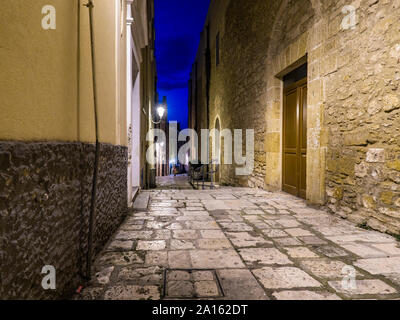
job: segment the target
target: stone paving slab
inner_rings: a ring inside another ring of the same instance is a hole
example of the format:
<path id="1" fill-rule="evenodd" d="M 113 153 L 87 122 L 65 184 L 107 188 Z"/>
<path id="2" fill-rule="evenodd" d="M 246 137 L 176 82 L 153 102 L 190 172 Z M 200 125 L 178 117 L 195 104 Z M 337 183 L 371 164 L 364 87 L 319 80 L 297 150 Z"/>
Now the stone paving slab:
<path id="1" fill-rule="evenodd" d="M 150 193 L 148 192 L 140 192 L 137 196 L 133 204 L 133 209 L 136 211 L 145 211 L 147 210 L 150 198 Z"/>
<path id="2" fill-rule="evenodd" d="M 149 204 L 145 212 L 137 211 L 130 214 L 93 265 L 93 277 L 81 294 L 77 295 L 73 299 L 111 299 L 115 300 L 168 299 L 312 300 L 369 299 L 400 299 L 400 242 L 388 235 L 358 228 L 350 222 L 317 209 L 308 207 L 305 201 L 283 193 L 276 193 L 246 188 L 229 188 L 221 187 L 215 190 L 196 191 L 184 188 L 183 178 L 179 178 L 183 189 L 166 188 L 149 192 Z"/>

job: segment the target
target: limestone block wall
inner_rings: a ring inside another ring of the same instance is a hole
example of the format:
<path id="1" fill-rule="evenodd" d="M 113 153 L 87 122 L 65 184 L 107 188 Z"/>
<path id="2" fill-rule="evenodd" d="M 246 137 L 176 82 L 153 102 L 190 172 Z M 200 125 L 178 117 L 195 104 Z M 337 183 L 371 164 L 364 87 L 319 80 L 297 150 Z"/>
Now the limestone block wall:
<path id="1" fill-rule="evenodd" d="M 371 227 L 384 232 L 400 234 L 400 66 L 400 1 L 361 1 L 355 3 L 357 18 L 357 25 L 354 30 L 340 31 L 338 26 L 340 17 L 338 4 L 329 8 L 329 15 L 331 30 L 327 35 L 326 44 L 323 49 L 322 55 L 330 53 L 328 63 L 321 63 L 320 68 L 325 64 L 324 79 L 325 115 L 324 124 L 329 129 L 326 172 L 327 202 L 332 211 L 359 223 L 366 223 Z"/>

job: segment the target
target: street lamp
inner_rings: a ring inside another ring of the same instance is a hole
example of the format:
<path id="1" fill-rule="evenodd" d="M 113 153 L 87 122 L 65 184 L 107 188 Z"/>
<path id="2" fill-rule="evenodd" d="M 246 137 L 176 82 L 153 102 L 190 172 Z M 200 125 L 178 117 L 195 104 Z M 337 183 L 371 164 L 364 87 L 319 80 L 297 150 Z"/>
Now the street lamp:
<path id="1" fill-rule="evenodd" d="M 154 122 L 152 123 L 157 125 L 160 124 L 164 115 L 165 111 L 165 110 L 164 106 L 160 105 L 156 110 L 158 115 L 160 119 L 158 122 L 156 122 L 152 120 L 150 121 Z"/>

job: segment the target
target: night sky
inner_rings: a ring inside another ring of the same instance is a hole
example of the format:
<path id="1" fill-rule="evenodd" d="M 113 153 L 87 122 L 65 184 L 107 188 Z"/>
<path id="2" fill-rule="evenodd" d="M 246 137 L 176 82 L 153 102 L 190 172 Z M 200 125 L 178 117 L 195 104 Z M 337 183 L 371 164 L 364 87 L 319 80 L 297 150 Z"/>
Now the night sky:
<path id="1" fill-rule="evenodd" d="M 157 65 L 159 99 L 162 100 L 163 96 L 167 96 L 168 104 L 168 121 L 179 121 L 182 129 L 187 128 L 188 116 L 188 82 L 190 77 L 191 67 L 195 58 L 200 38 L 200 32 L 202 31 L 206 18 L 210 0 L 155 0 L 156 53 Z"/>

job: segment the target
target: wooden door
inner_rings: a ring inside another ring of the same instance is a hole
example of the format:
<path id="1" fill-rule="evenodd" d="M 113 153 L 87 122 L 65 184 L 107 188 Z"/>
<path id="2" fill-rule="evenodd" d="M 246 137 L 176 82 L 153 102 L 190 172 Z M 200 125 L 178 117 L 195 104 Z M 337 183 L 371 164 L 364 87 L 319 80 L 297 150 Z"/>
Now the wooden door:
<path id="1" fill-rule="evenodd" d="M 303 79 L 291 85 L 284 89 L 283 128 L 283 190 L 298 197 L 306 198 L 306 189 L 307 185 L 306 180 L 307 148 L 307 79 Z"/>

